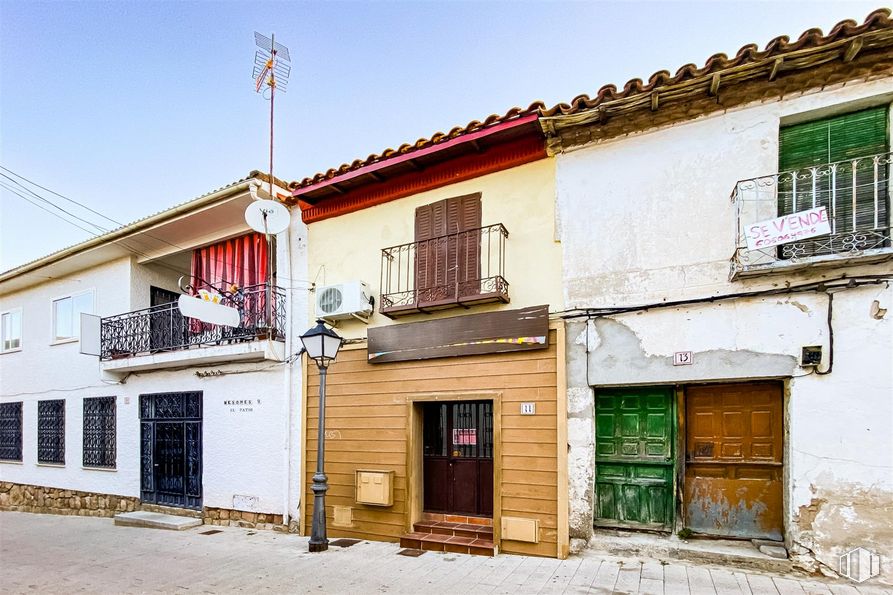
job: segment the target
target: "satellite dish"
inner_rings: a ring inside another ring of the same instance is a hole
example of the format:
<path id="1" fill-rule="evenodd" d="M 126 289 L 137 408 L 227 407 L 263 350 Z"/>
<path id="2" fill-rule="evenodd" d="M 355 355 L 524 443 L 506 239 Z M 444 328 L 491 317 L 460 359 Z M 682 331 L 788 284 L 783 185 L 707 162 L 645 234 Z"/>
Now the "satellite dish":
<path id="1" fill-rule="evenodd" d="M 274 235 L 286 230 L 290 222 L 290 217 L 288 209 L 279 202 L 272 200 L 257 200 L 249 205 L 246 209 L 245 214 L 245 219 L 248 225 L 254 230 L 261 233 Z"/>

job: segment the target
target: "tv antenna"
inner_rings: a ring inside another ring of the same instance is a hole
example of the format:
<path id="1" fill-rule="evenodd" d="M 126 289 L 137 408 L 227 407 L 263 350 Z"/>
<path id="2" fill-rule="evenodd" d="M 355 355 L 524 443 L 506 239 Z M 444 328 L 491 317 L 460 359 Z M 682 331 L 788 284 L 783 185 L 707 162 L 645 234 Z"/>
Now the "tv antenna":
<path id="1" fill-rule="evenodd" d="M 269 175 L 270 197 L 275 200 L 273 189 L 274 112 L 274 102 L 276 91 L 286 91 L 291 68 L 289 51 L 287 47 L 275 41 L 274 33 L 269 38 L 255 31 L 255 42 L 259 49 L 256 50 L 253 74 L 256 84 L 256 92 L 263 93 L 266 98 L 266 91 L 269 90 L 270 112 L 270 158 Z"/>

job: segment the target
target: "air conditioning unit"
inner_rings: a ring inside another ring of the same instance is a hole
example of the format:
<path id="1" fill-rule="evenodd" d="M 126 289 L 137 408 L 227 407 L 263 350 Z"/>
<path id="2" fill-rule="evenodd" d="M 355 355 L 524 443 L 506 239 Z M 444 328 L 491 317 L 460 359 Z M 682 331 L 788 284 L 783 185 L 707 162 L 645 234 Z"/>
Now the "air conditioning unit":
<path id="1" fill-rule="evenodd" d="M 328 320 L 336 320 L 350 318 L 358 318 L 365 321 L 372 315 L 374 301 L 369 286 L 360 280 L 341 284 L 324 286 L 317 288 L 315 293 L 316 303 L 316 317 Z"/>

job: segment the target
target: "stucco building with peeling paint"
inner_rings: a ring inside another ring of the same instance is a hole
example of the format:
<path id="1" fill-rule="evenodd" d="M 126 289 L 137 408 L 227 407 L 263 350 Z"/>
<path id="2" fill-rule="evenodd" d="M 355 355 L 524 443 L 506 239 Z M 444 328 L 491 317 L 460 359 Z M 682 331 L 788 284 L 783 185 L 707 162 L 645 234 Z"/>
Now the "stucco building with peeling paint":
<path id="1" fill-rule="evenodd" d="M 826 35 L 808 31 L 799 40 L 775 39 L 762 51 L 746 46 L 735 57 L 713 56 L 702 69 L 686 65 L 673 76 L 659 71 L 646 83 L 637 80 L 544 112 L 541 120 L 556 167 L 558 234 L 562 242 L 567 331 L 571 549 L 581 547 L 604 527 L 783 542 L 796 566 L 837 572 L 839 555 L 861 546 L 891 560 L 893 491 L 893 321 L 888 311 L 893 303 L 893 249 L 890 232 L 890 109 L 893 98 L 893 32 L 888 11 L 877 11 L 862 24 L 843 22 Z M 893 581 L 889 568 L 881 580 Z"/>

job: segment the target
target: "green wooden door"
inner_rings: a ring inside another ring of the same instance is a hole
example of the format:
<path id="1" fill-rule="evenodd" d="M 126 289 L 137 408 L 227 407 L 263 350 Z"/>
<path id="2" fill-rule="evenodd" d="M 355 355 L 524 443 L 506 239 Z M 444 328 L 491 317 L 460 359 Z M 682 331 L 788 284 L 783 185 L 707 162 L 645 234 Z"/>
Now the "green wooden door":
<path id="1" fill-rule="evenodd" d="M 596 392 L 596 467 L 594 516 L 596 525 L 634 527 L 671 531 L 674 516 L 673 495 L 674 416 L 673 411 L 673 392 L 671 387 L 640 387 L 628 389 L 606 389 Z"/>

